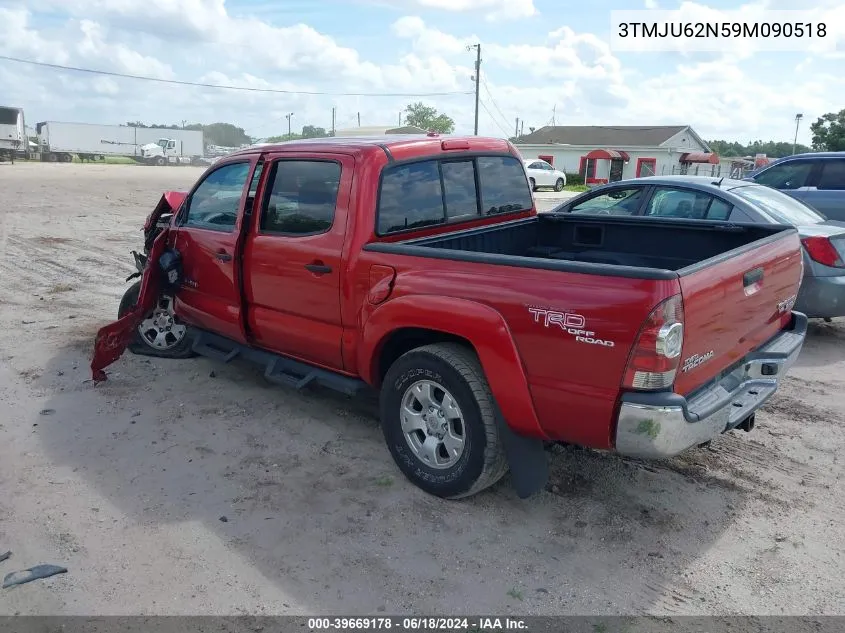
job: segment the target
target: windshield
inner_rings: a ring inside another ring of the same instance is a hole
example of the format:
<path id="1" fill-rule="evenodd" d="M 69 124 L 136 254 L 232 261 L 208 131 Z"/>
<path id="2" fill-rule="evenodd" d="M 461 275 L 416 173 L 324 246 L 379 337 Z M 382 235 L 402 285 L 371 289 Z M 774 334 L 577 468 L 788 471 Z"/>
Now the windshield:
<path id="1" fill-rule="evenodd" d="M 779 222 L 797 225 L 804 225 L 822 223 L 826 218 L 803 203 L 787 195 L 769 187 L 757 185 L 749 185 L 735 188 L 730 191 L 752 204 L 757 209 L 766 215 Z"/>

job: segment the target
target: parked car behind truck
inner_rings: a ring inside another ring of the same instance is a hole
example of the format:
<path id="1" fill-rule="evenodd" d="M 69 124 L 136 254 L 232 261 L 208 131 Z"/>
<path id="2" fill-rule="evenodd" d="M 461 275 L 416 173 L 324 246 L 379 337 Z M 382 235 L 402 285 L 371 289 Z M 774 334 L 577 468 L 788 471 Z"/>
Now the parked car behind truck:
<path id="1" fill-rule="evenodd" d="M 104 369 L 129 346 L 136 353 L 174 358 L 200 354 L 227 362 L 240 357 L 261 363 L 269 380 L 301 388 L 314 382 L 352 395 L 363 389 L 379 390 L 381 426 L 389 449 L 400 470 L 421 489 L 445 498 L 465 497 L 494 484 L 509 469 L 520 497 L 542 487 L 548 470 L 544 442 L 563 441 L 645 458 L 669 457 L 737 428 L 752 430 L 755 411 L 770 397 L 802 348 L 807 318 L 791 310 L 801 279 L 801 247 L 796 230 L 788 226 L 710 225 L 666 218 L 653 223 L 638 218 L 538 216 L 519 154 L 507 140 L 427 136 L 410 138 L 324 139 L 261 146 L 230 154 L 208 169 L 189 193 L 166 192 L 144 225 L 144 253 L 135 253 L 140 279 L 124 294 L 117 321 L 99 331 L 91 366 L 95 380 L 105 380 Z"/>
<path id="2" fill-rule="evenodd" d="M 845 316 L 845 222 L 826 219 L 805 203 L 766 186 L 752 182 L 700 176 L 678 176 L 640 178 L 602 186 L 565 202 L 549 211 L 553 213 L 570 213 L 578 215 L 622 215 L 649 218 L 670 218 L 737 223 L 786 224 L 797 228 L 804 250 L 804 278 L 794 308 L 810 317 L 829 319 Z"/>

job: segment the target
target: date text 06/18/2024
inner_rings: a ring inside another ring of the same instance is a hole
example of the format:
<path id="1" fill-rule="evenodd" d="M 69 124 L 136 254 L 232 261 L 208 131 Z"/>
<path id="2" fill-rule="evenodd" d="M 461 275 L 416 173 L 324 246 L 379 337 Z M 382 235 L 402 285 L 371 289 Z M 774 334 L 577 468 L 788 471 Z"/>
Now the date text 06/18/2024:
<path id="1" fill-rule="evenodd" d="M 467 633 L 482 633 L 511 630 L 516 631 L 528 631 L 524 619 L 504 617 L 401 617 L 379 616 L 377 617 L 317 617 L 308 619 L 307 627 L 310 632 L 318 633 L 322 631 L 392 630 L 401 631 L 463 631 Z"/>

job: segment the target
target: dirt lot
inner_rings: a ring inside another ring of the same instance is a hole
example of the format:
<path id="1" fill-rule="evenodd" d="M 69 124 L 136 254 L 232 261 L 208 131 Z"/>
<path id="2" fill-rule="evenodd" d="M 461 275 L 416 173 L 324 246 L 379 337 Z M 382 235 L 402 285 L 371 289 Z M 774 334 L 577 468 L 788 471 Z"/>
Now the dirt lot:
<path id="1" fill-rule="evenodd" d="M 165 188 L 187 188 L 201 171 L 194 168 L 84 165 L 0 164 L 0 405 L 6 413 L 0 416 L 0 551 L 13 550 L 13 558 L 0 564 L 0 575 L 40 563 L 65 564 L 69 573 L 0 592 L 0 614 L 265 614 L 454 612 L 548 614 L 756 614 L 845 613 L 843 466 L 845 403 L 845 323 L 814 324 L 801 359 L 777 397 L 759 414 L 756 431 L 726 435 L 708 448 L 664 463 L 642 463 L 592 451 L 561 449 L 552 456 L 553 479 L 547 492 L 522 502 L 505 483 L 464 502 L 444 502 L 426 495 L 403 480 L 384 446 L 372 403 L 318 391 L 300 392 L 269 386 L 248 366 L 218 366 L 207 360 L 153 361 L 126 354 L 111 370 L 110 381 L 95 387 L 89 382 L 88 359 L 95 330 L 113 318 L 131 268 L 129 250 L 140 246 L 140 224 Z"/>

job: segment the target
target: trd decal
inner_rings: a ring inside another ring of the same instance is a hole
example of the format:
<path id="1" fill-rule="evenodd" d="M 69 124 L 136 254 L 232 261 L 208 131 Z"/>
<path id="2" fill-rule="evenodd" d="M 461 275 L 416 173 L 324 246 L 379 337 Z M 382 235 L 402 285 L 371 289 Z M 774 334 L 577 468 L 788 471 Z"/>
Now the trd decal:
<path id="1" fill-rule="evenodd" d="M 712 359 L 716 353 L 712 350 L 702 355 L 696 354 L 685 359 L 684 360 L 682 366 L 682 372 L 687 372 L 698 367 Z"/>
<path id="2" fill-rule="evenodd" d="M 596 333 L 587 329 L 587 324 L 584 316 L 576 313 L 559 311 L 550 309 L 528 306 L 527 309 L 532 316 L 534 322 L 548 328 L 558 328 L 563 332 L 572 336 L 576 342 L 607 347 L 615 347 L 615 342 L 595 337 Z"/>
<path id="3" fill-rule="evenodd" d="M 791 311 L 795 304 L 797 299 L 797 295 L 792 295 L 783 301 L 779 302 L 777 305 L 778 314 L 782 314 Z"/>

